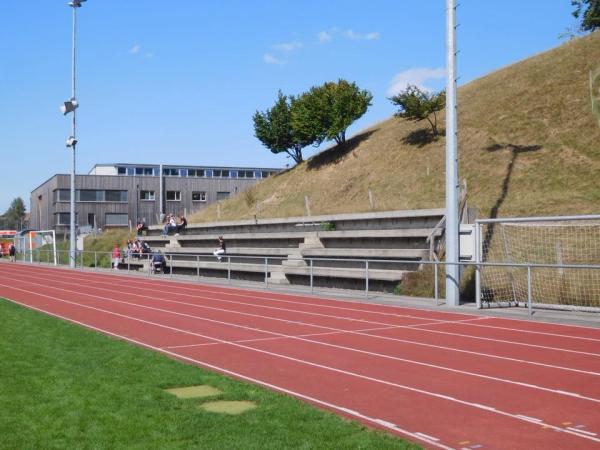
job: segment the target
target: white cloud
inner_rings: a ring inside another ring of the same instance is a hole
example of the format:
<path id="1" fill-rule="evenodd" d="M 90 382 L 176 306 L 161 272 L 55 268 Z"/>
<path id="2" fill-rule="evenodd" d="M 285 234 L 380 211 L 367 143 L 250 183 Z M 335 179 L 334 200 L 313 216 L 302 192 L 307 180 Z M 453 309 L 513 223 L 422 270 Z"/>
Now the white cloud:
<path id="1" fill-rule="evenodd" d="M 325 31 L 320 31 L 317 35 L 318 39 L 320 43 L 326 43 L 331 41 L 332 40 L 332 36 L 329 32 Z"/>
<path id="2" fill-rule="evenodd" d="M 263 55 L 263 61 L 267 64 L 271 64 L 280 65 L 285 64 L 288 62 L 284 60 L 276 57 L 272 54 L 271 53 L 267 53 Z"/>
<path id="3" fill-rule="evenodd" d="M 355 40 L 374 40 L 379 39 L 380 33 L 376 32 L 362 33 L 356 32 L 350 28 L 346 30 L 342 31 L 342 35 L 348 39 Z"/>
<path id="4" fill-rule="evenodd" d="M 154 57 L 154 53 L 150 52 L 146 52 L 144 56 L 146 59 L 150 59 Z"/>
<path id="5" fill-rule="evenodd" d="M 277 44 L 270 46 L 275 50 L 277 50 L 286 52 L 290 52 L 300 48 L 302 48 L 302 43 L 298 41 L 294 41 L 290 42 Z"/>
<path id="6" fill-rule="evenodd" d="M 445 68 L 437 68 L 433 69 L 429 68 L 411 68 L 395 75 L 391 81 L 386 94 L 391 97 L 406 89 L 409 84 L 414 85 L 425 91 L 431 91 L 434 90 L 425 84 L 429 80 L 436 80 L 444 78 L 446 73 Z"/>
<path id="7" fill-rule="evenodd" d="M 128 51 L 128 53 L 132 54 L 136 54 L 140 52 L 141 48 L 141 45 L 137 44 L 134 44 Z"/>

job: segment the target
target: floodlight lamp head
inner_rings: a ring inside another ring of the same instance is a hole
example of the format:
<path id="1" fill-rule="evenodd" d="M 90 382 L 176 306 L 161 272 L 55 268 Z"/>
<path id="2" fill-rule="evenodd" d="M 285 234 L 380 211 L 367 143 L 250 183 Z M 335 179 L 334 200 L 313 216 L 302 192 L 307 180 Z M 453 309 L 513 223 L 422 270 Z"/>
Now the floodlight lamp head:
<path id="1" fill-rule="evenodd" d="M 72 136 L 71 136 L 66 140 L 65 144 L 67 148 L 74 148 L 78 141 Z"/>
<path id="2" fill-rule="evenodd" d="M 81 7 L 83 2 L 88 1 L 86 0 L 73 0 L 67 4 L 70 6 L 74 8 L 77 7 Z"/>
<path id="3" fill-rule="evenodd" d="M 75 111 L 78 107 L 79 106 L 77 100 L 74 98 L 72 98 L 67 101 L 65 101 L 60 107 L 60 111 L 64 114 L 62 115 L 66 115 L 71 112 Z"/>

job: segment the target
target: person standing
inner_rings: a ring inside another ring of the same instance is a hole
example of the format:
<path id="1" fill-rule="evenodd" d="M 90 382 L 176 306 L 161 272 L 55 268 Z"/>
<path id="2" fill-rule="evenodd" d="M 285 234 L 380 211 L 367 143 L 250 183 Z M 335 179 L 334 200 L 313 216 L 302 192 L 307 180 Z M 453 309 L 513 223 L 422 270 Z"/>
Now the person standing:
<path id="1" fill-rule="evenodd" d="M 9 258 L 11 262 L 15 262 L 16 260 L 16 246 L 13 244 L 15 243 L 11 243 L 9 247 Z"/>
<path id="2" fill-rule="evenodd" d="M 118 271 L 118 267 L 120 258 L 120 252 L 118 243 L 115 243 L 115 245 L 112 251 L 112 257 L 113 269 Z"/>

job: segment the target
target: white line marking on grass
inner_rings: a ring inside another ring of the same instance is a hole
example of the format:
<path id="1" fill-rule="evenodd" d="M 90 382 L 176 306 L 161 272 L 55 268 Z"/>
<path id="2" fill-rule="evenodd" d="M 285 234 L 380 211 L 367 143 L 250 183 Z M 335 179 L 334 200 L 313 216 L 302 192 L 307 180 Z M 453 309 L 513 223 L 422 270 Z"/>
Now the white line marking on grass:
<path id="1" fill-rule="evenodd" d="M 435 398 L 449 398 L 438 393 L 372 377 L 305 360 L 270 351 L 259 349 L 190 331 L 118 313 L 108 310 L 78 303 L 41 293 L 3 284 L 0 284 L 0 286 L 10 289 L 23 292 L 50 299 L 78 307 L 102 312 L 119 317 L 163 328 L 225 343 L 235 347 L 271 356 L 296 363 L 318 368 L 340 374 L 384 385 Z M 522 421 L 529 423 L 540 424 L 540 423 L 521 417 L 515 414 L 484 405 L 454 398 L 453 401 L 459 404 L 474 408 L 488 411 L 498 415 Z M 542 423 L 545 426 L 555 431 L 564 432 L 585 439 L 600 443 L 600 439 L 569 430 L 564 429 L 550 424 Z M 171 353 L 166 350 L 158 348 L 157 349 L 166 353 Z M 184 357 L 173 352 L 172 354 L 178 357 Z"/>

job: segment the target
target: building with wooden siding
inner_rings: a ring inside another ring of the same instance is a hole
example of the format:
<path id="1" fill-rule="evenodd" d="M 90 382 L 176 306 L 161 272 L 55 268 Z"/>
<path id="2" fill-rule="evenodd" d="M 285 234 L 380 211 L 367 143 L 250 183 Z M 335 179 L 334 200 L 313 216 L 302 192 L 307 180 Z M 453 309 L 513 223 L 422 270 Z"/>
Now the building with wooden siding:
<path id="1" fill-rule="evenodd" d="M 282 169 L 200 166 L 127 164 L 98 164 L 86 175 L 76 175 L 75 180 L 76 197 L 75 201 L 76 223 L 80 230 L 135 225 L 138 220 L 144 220 L 148 226 L 159 223 L 161 214 L 190 214 L 213 202 L 227 198 L 282 170 Z M 30 199 L 31 228 L 42 230 L 54 229 L 60 234 L 68 232 L 70 216 L 70 175 L 56 174 L 32 191 Z"/>

